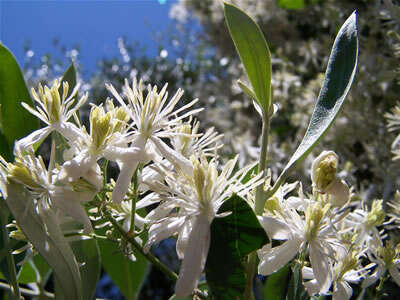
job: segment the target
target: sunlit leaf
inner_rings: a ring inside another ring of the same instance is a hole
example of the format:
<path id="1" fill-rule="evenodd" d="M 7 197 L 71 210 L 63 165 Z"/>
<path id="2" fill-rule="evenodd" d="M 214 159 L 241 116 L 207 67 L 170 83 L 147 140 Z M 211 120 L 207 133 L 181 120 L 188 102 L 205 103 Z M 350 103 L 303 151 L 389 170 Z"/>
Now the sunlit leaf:
<path id="1" fill-rule="evenodd" d="M 282 182 L 294 168 L 302 162 L 305 158 L 318 143 L 333 123 L 338 114 L 349 91 L 355 76 L 358 59 L 358 46 L 357 15 L 355 11 L 346 21 L 340 29 L 333 45 L 326 72 L 324 81 L 313 113 L 308 128 L 302 141 L 278 179 L 277 182 Z"/>
<path id="2" fill-rule="evenodd" d="M 88 300 L 93 300 L 100 274 L 101 270 L 100 250 L 96 240 L 92 239 L 87 239 L 85 240 L 80 240 L 72 242 L 71 245 L 73 251 L 79 264 L 81 265 L 80 270 L 82 282 L 83 295 L 83 299 Z"/>
<path id="3" fill-rule="evenodd" d="M 60 95 L 63 95 L 63 87 L 62 82 L 68 82 L 69 86 L 68 95 L 65 97 L 69 97 L 71 94 L 77 82 L 76 77 L 76 72 L 73 61 L 67 69 L 63 75 L 62 79 L 61 80 L 61 84 L 59 90 Z"/>
<path id="4" fill-rule="evenodd" d="M 32 106 L 32 100 L 27 88 L 21 71 L 16 60 L 10 51 L 5 46 L 0 44 L 0 127 L 2 132 L 6 138 L 11 151 L 15 140 L 24 137 L 39 127 L 39 123 L 37 119 L 21 106 L 21 102 L 24 102 Z"/>
<path id="5" fill-rule="evenodd" d="M 62 294 L 68 299 L 82 299 L 82 285 L 79 267 L 72 250 L 65 238 L 59 226 L 53 211 L 49 210 L 41 210 L 41 217 L 37 213 L 30 195 L 22 186 L 15 184 L 8 184 L 8 193 L 7 204 L 21 229 L 37 250 L 52 268 L 56 279 L 61 285 Z"/>
<path id="6" fill-rule="evenodd" d="M 116 243 L 110 241 L 98 240 L 99 244 L 103 267 L 112 280 L 118 287 L 123 295 L 128 299 L 137 299 L 141 288 L 147 275 L 149 270 L 149 266 L 146 258 L 139 253 L 135 253 L 136 261 L 134 262 L 127 258 L 121 251 Z"/>
<path id="7" fill-rule="evenodd" d="M 245 272 L 243 264 L 243 258 L 252 252 L 262 247 L 268 240 L 266 235 L 251 207 L 240 196 L 234 195 L 220 207 L 218 213 L 231 212 L 231 214 L 222 218 L 215 218 L 211 225 L 211 244 L 206 265 L 206 278 L 212 295 L 217 299 L 233 299 L 236 297 L 242 297 L 246 282 Z"/>
<path id="8" fill-rule="evenodd" d="M 247 75 L 254 91 L 256 98 L 255 100 L 259 103 L 265 113 L 269 111 L 271 99 L 271 58 L 268 45 L 260 28 L 247 14 L 238 8 L 228 3 L 224 3 L 224 9 L 226 22 L 237 51 L 244 66 Z M 247 93 L 251 95 L 254 94 L 248 89 Z"/>

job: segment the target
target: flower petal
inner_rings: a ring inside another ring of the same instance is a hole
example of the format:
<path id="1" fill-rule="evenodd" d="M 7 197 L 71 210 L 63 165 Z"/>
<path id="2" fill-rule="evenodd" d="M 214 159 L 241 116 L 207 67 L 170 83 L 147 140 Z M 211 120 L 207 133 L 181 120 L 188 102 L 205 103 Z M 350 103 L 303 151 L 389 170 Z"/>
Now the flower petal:
<path id="1" fill-rule="evenodd" d="M 320 286 L 321 293 L 324 293 L 328 291 L 332 283 L 333 278 L 332 273 L 332 267 L 330 263 L 329 258 L 324 252 L 320 244 L 316 241 L 312 241 L 309 248 L 310 254 L 310 260 L 314 275 Z"/>
<path id="2" fill-rule="evenodd" d="M 176 284 L 175 291 L 177 297 L 185 297 L 190 295 L 196 287 L 205 266 L 210 244 L 210 225 L 207 216 L 199 215 L 195 217 L 193 228 L 190 234 L 185 252 L 184 259 L 181 266 L 178 280 Z"/>
<path id="3" fill-rule="evenodd" d="M 266 216 L 258 217 L 261 224 L 266 232 L 269 238 L 275 239 L 278 240 L 286 240 L 291 239 L 292 235 L 293 236 L 289 226 L 283 222 L 280 221 L 275 218 Z"/>
<path id="4" fill-rule="evenodd" d="M 281 245 L 273 248 L 268 249 L 269 244 L 265 246 L 260 250 L 257 251 L 258 255 L 260 259 L 260 263 L 258 267 L 258 273 L 264 275 L 269 275 L 280 269 L 282 267 L 287 263 L 297 254 L 302 243 L 302 240 L 298 239 L 292 239 L 287 241 Z"/>

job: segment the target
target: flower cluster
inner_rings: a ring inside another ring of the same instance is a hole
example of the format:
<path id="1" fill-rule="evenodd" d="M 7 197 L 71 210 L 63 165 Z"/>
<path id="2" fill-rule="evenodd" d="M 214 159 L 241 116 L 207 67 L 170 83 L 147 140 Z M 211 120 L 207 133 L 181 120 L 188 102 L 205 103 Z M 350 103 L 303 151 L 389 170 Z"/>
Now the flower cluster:
<path id="1" fill-rule="evenodd" d="M 88 99 L 87 93 L 77 100 L 78 85 L 71 93 L 67 83 L 55 81 L 51 88 L 39 86 L 38 91 L 31 90 L 37 106 L 22 105 L 30 112 L 44 122 L 46 126 L 17 141 L 14 148 L 15 161 L 11 163 L 0 157 L 0 190 L 2 197 L 7 198 L 9 184 L 22 184 L 28 193 L 39 217 L 44 209 L 55 211 L 61 226 L 68 218 L 80 223 L 84 234 L 91 235 L 104 206 L 117 222 L 122 222 L 122 228 L 148 253 L 153 245 L 170 236 L 177 238 L 176 251 L 182 262 L 176 286 L 176 296 L 181 297 L 189 296 L 195 290 L 204 270 L 210 246 L 211 234 L 210 226 L 215 218 L 223 218 L 231 212 L 217 213 L 222 204 L 234 194 L 246 200 L 250 206 L 254 206 L 255 189 L 270 181 L 270 172 L 264 177 L 263 172 L 252 174 L 254 164 L 239 168 L 243 164 L 238 155 L 222 164 L 218 155 L 222 136 L 212 128 L 201 133 L 200 123 L 192 117 L 202 108 L 195 108 L 196 100 L 183 104 L 179 103 L 184 91 L 178 90 L 170 99 L 166 84 L 162 89 L 134 80 L 131 85 L 126 81 L 121 94 L 111 85 L 106 85 L 114 99 L 108 98 L 103 105 L 91 105 L 88 128 L 79 119 L 78 110 Z M 381 227 L 386 221 L 381 199 L 374 201 L 370 207 L 351 201 L 351 190 L 338 175 L 338 157 L 333 151 L 324 151 L 313 161 L 311 173 L 313 194 L 305 194 L 300 183 L 284 184 L 266 199 L 264 210 L 259 219 L 269 238 L 280 242 L 271 242 L 257 251 L 260 261 L 258 273 L 269 276 L 298 256 L 304 285 L 310 295 L 331 293 L 334 299 L 349 299 L 353 293 L 349 283 L 362 282 L 364 287 L 370 286 L 388 271 L 396 283 L 400 284 L 399 261 L 399 247 L 393 247 Z M 48 166 L 35 152 L 47 137 L 52 137 L 52 149 Z M 115 162 L 119 169 L 118 179 L 108 181 L 105 173 L 107 161 Z M 121 240 L 123 251 L 135 260 L 131 247 Z M 62 145 L 62 159 L 56 160 L 56 153 Z M 55 135 L 61 136 L 63 144 L 57 145 Z M 146 207 L 146 215 L 139 215 L 137 211 Z M 148 237 L 143 242 L 140 233 L 148 232 Z M 297 186 L 297 196 L 292 196 Z"/>
<path id="2" fill-rule="evenodd" d="M 260 274 L 269 275 L 278 270 L 298 255 L 301 268 L 304 286 L 310 295 L 321 294 L 331 294 L 334 299 L 349 299 L 352 295 L 352 289 L 349 283 L 362 283 L 362 287 L 368 287 L 377 281 L 388 270 L 394 281 L 400 285 L 398 280 L 400 275 L 398 256 L 400 252 L 398 247 L 394 248 L 388 239 L 384 230 L 379 230 L 385 224 L 385 213 L 383 209 L 382 200 L 373 201 L 370 208 L 363 204 L 350 199 L 350 190 L 343 180 L 337 178 L 336 171 L 338 164 L 338 157 L 333 151 L 325 151 L 313 161 L 311 177 L 313 188 L 313 193 L 307 196 L 303 191 L 302 184 L 298 183 L 282 185 L 276 193 L 267 200 L 263 214 L 260 218 L 261 223 L 271 239 L 281 241 L 279 245 L 273 247 L 271 242 L 258 251 L 260 262 L 258 269 Z M 298 185 L 297 195 L 287 196 L 295 190 Z"/>

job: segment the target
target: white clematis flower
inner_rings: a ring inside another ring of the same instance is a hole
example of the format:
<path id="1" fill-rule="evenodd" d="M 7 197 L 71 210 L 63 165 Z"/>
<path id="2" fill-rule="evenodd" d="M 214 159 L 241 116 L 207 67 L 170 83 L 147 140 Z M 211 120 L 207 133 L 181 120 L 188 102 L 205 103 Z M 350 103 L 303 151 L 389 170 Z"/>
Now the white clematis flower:
<path id="1" fill-rule="evenodd" d="M 112 85 L 105 85 L 128 114 L 133 122 L 132 127 L 132 136 L 130 148 L 137 149 L 141 151 L 154 152 L 150 155 L 157 155 L 154 151 L 155 148 L 161 155 L 172 163 L 186 169 L 186 171 L 190 170 L 190 162 L 179 153 L 165 143 L 161 138 L 170 138 L 178 133 L 173 129 L 177 125 L 184 119 L 203 109 L 198 109 L 190 110 L 180 116 L 179 114 L 194 105 L 199 100 L 196 99 L 178 109 L 174 109 L 183 94 L 183 90 L 178 90 L 172 98 L 168 101 L 167 83 L 158 93 L 157 86 L 152 87 L 148 85 L 146 97 L 144 96 L 142 80 L 138 84 L 135 78 L 131 87 L 126 79 L 123 93 L 126 98 L 128 103 L 125 102 Z M 133 174 L 139 162 L 144 162 L 135 158 L 138 154 L 136 150 L 130 156 L 127 152 L 124 158 L 120 159 L 121 163 L 121 172 L 116 183 L 116 188 L 113 193 L 113 201 L 120 202 L 126 193 Z"/>
<path id="2" fill-rule="evenodd" d="M 34 89 L 32 89 L 32 96 L 37 105 L 33 108 L 22 102 L 22 106 L 35 116 L 45 123 L 47 126 L 33 132 L 27 136 L 17 141 L 15 144 L 14 152 L 17 153 L 26 150 L 32 150 L 33 145 L 42 141 L 53 131 L 56 130 L 65 137 L 68 141 L 72 141 L 82 136 L 81 132 L 77 126 L 68 121 L 86 101 L 88 97 L 86 92 L 76 103 L 75 98 L 79 88 L 79 83 L 67 98 L 69 87 L 68 82 L 62 82 L 63 92 L 61 97 L 59 91 L 61 84 L 59 81 L 55 80 L 51 88 L 39 86 L 38 95 Z"/>
<path id="3" fill-rule="evenodd" d="M 199 159 L 192 157 L 190 161 L 191 165 L 191 174 L 184 173 L 181 169 L 172 171 L 158 166 L 157 169 L 166 182 L 146 183 L 157 192 L 162 200 L 161 204 L 148 214 L 147 218 L 151 223 L 149 230 L 149 239 L 145 246 L 145 251 L 149 250 L 151 245 L 177 233 L 178 238 L 176 247 L 179 259 L 183 259 L 176 287 L 176 296 L 181 297 L 188 296 L 196 287 L 204 268 L 210 244 L 210 225 L 213 219 L 218 216 L 217 211 L 224 201 L 234 193 L 241 195 L 245 194 L 256 185 L 261 183 L 258 175 L 245 184 L 240 183 L 252 166 L 242 169 L 231 176 L 238 157 L 227 162 L 222 171 L 218 172 L 217 163 L 212 159 L 209 163 L 204 156 Z"/>
<path id="4" fill-rule="evenodd" d="M 332 282 L 332 261 L 330 257 L 334 254 L 333 242 L 335 234 L 333 229 L 328 220 L 330 205 L 328 204 L 322 207 L 320 202 L 309 204 L 305 212 L 305 218 L 299 215 L 297 211 L 289 206 L 282 205 L 280 209 L 273 211 L 276 215 L 272 217 L 267 215 L 260 217 L 260 221 L 265 230 L 270 238 L 277 240 L 286 241 L 279 246 L 273 247 L 269 243 L 257 252 L 260 259 L 260 263 L 258 268 L 258 272 L 263 275 L 269 275 L 277 271 L 291 260 L 298 253 L 306 249 L 308 250 L 312 268 L 321 293 L 328 291 Z"/>
<path id="5" fill-rule="evenodd" d="M 24 156 L 17 156 L 14 163 L 7 164 L 7 180 L 16 182 L 23 185 L 28 189 L 32 196 L 37 201 L 36 205 L 43 207 L 46 209 L 50 208 L 54 209 L 57 213 L 65 214 L 73 218 L 84 226 L 84 230 L 87 234 L 92 231 L 92 226 L 86 212 L 81 204 L 92 200 L 97 191 L 95 187 L 84 181 L 78 181 L 67 185 L 61 184 L 56 181 L 57 175 L 53 175 L 48 173 L 41 157 L 37 158 L 32 155 L 26 155 Z"/>

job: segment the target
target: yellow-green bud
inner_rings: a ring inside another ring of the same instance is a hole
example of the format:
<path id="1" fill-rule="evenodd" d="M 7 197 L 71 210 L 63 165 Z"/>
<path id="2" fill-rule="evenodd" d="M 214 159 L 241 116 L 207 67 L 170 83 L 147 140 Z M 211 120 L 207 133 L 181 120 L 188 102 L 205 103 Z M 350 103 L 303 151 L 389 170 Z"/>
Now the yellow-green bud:
<path id="1" fill-rule="evenodd" d="M 336 177 L 336 174 L 338 162 L 338 156 L 332 151 L 324 151 L 313 161 L 311 173 L 311 177 L 313 185 L 316 189 L 322 193 L 325 193 L 326 189 L 329 185 L 329 184 L 333 182 Z"/>
<path id="2" fill-rule="evenodd" d="M 379 226 L 383 224 L 385 217 L 385 213 L 383 207 L 383 200 L 374 200 L 372 204 L 371 209 L 368 213 L 367 215 L 366 226 L 368 227 Z"/>
<path id="3" fill-rule="evenodd" d="M 318 232 L 322 224 L 322 221 L 325 215 L 330 208 L 330 204 L 326 204 L 323 208 L 321 204 L 322 203 L 318 202 L 316 203 L 308 206 L 305 215 L 306 222 L 305 227 L 305 236 L 308 242 L 309 241 L 310 241 L 317 237 Z"/>

